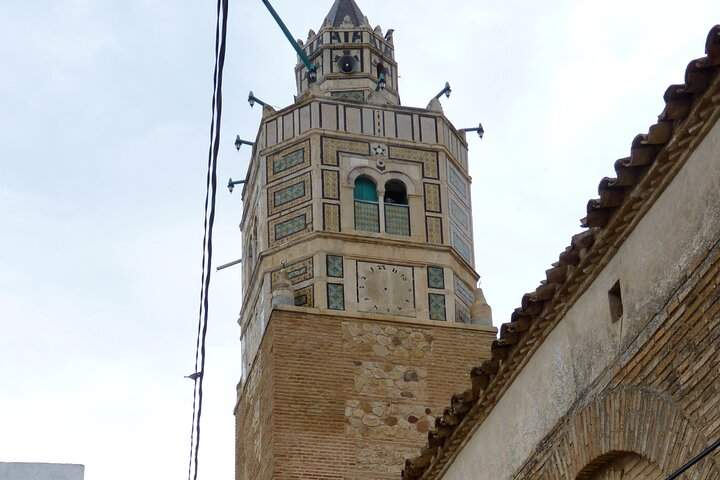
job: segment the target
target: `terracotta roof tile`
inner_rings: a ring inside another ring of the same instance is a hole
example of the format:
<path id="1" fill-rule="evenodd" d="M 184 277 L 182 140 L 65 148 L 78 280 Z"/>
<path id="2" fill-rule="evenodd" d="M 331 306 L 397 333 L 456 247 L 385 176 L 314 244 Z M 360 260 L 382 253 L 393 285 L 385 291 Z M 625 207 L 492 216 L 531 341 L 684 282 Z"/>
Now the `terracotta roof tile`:
<path id="1" fill-rule="evenodd" d="M 509 322 L 501 325 L 499 338 L 491 344 L 492 357 L 470 371 L 471 388 L 452 397 L 451 403 L 436 420 L 435 430 L 428 433 L 428 443 L 415 458 L 407 460 L 401 477 L 406 480 L 438 478 L 459 447 L 487 413 L 494 402 L 549 332 L 595 276 L 681 166 L 681 162 L 699 142 L 713 120 L 720 118 L 720 24 L 709 31 L 705 48 L 706 56 L 688 63 L 683 85 L 671 85 L 664 94 L 665 107 L 656 124 L 650 127 L 647 134 L 639 134 L 632 142 L 629 157 L 619 159 L 614 163 L 616 178 L 602 178 L 598 187 L 599 198 L 590 200 L 587 206 L 587 216 L 581 220 L 582 226 L 588 229 L 572 237 L 571 245 L 565 249 L 536 290 L 523 296 L 520 307 L 514 311 Z"/>

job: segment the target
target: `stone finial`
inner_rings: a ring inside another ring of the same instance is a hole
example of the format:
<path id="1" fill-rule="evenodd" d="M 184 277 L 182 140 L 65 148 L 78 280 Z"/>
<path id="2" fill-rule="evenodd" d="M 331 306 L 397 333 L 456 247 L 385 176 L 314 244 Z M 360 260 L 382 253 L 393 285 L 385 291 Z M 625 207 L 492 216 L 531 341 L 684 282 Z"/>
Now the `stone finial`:
<path id="1" fill-rule="evenodd" d="M 379 105 L 390 105 L 391 103 L 385 91 L 372 91 L 368 96 L 366 101 L 370 104 Z"/>
<path id="2" fill-rule="evenodd" d="M 276 111 L 273 107 L 267 104 L 263 106 L 262 117 L 264 118 L 272 115 L 277 112 Z"/>
<path id="3" fill-rule="evenodd" d="M 273 307 L 281 305 L 294 305 L 294 296 L 292 284 L 289 279 L 285 267 L 285 263 L 283 260 L 283 265 L 277 280 L 273 286 L 272 297 L 272 305 Z"/>
<path id="4" fill-rule="evenodd" d="M 492 326 L 492 310 L 486 300 L 482 289 L 478 286 L 475 292 L 474 301 L 471 307 L 471 323 L 473 324 L 485 326 Z"/>
<path id="5" fill-rule="evenodd" d="M 428 110 L 443 113 L 443 111 L 441 103 L 437 98 L 433 98 L 429 103 L 426 108 Z"/>

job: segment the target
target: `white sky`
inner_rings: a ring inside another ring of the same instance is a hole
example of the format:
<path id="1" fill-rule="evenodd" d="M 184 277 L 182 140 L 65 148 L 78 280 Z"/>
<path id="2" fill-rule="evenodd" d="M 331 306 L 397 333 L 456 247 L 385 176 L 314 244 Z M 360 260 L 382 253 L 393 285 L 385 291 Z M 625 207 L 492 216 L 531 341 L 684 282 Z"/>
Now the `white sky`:
<path id="1" fill-rule="evenodd" d="M 199 294 L 203 204 L 211 101 L 215 2 L 153 0 L 148 1 L 39 0 L 0 3 L 0 375 L 0 461 L 85 463 L 87 480 L 186 479 L 193 384 L 182 376 L 192 372 Z M 613 176 L 613 161 L 628 155 L 633 136 L 646 130 L 663 108 L 662 95 L 670 83 L 681 83 L 687 62 L 703 55 L 707 31 L 720 20 L 718 0 L 458 1 L 359 0 L 371 24 L 394 29 L 403 105 L 422 107 L 449 80 L 454 94 L 442 100 L 446 115 L 459 128 L 484 124 L 486 138 L 469 137 L 477 266 L 497 324 L 508 321 L 523 293 L 534 289 L 575 233 L 602 176 Z M 234 150 L 234 134 L 253 141 L 261 112 L 246 105 L 247 91 L 281 108 L 292 102 L 295 55 L 259 0 L 231 2 L 219 181 L 244 177 L 251 149 Z M 240 267 L 213 275 L 200 467 L 201 479 L 233 479 L 235 385 L 240 373 L 237 315 L 240 307 Z M 223 189 L 217 199 L 215 265 L 239 258 L 241 201 Z M 273 4 L 298 39 L 319 28 L 333 0 L 305 2 L 274 0 Z"/>

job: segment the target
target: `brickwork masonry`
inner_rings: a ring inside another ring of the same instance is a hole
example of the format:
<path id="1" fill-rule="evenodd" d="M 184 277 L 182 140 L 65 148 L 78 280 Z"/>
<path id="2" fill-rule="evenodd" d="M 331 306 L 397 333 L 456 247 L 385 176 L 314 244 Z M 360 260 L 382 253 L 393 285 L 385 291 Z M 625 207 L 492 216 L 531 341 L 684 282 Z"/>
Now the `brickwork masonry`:
<path id="1" fill-rule="evenodd" d="M 425 443 L 429 429 L 452 394 L 463 390 L 468 381 L 467 372 L 490 355 L 490 344 L 495 338 L 495 330 L 428 322 L 416 324 L 406 321 L 385 321 L 368 316 L 358 317 L 310 313 L 290 308 L 273 312 L 252 369 L 243 388 L 236 412 L 236 480 L 279 480 L 316 478 L 347 480 L 398 479 L 406 457 Z"/>

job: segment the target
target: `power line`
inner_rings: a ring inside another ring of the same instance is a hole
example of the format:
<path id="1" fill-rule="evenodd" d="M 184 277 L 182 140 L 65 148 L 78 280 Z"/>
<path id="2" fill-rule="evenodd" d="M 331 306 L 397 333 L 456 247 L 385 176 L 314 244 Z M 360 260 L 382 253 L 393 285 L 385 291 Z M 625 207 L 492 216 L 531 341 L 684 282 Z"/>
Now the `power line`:
<path id="1" fill-rule="evenodd" d="M 198 327 L 196 345 L 194 383 L 191 432 L 190 441 L 190 455 L 188 469 L 188 480 L 192 478 L 197 480 L 203 393 L 203 384 L 205 365 L 205 350 L 208 322 L 208 311 L 212 256 L 212 245 L 217 183 L 217 160 L 219 151 L 222 109 L 222 83 L 226 48 L 228 0 L 218 0 L 216 13 L 215 58 L 213 81 L 212 111 L 210 129 L 210 144 L 208 154 L 208 166 L 206 180 L 206 189 L 201 280 L 200 301 L 198 316 Z"/>
<path id="2" fill-rule="evenodd" d="M 711 445 L 705 449 L 692 459 L 686 464 L 671 475 L 665 480 L 673 480 L 680 477 L 679 476 L 683 473 L 689 469 L 720 446 L 720 438 Z"/>

